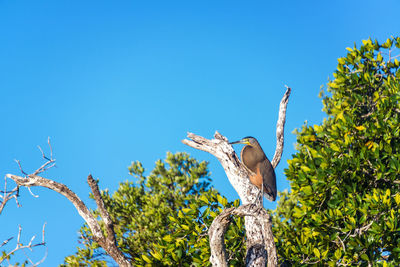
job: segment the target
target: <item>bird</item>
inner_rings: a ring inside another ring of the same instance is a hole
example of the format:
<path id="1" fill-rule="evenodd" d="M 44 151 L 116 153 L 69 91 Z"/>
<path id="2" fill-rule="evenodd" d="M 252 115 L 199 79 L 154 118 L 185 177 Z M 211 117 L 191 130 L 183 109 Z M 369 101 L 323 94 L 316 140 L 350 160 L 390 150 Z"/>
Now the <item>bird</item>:
<path id="1" fill-rule="evenodd" d="M 231 144 L 245 144 L 241 151 L 241 155 L 240 155 L 242 163 L 250 170 L 254 173 L 249 177 L 251 183 L 261 190 L 264 194 L 267 199 L 274 201 L 276 200 L 277 191 L 276 184 L 276 177 L 274 169 L 264 152 L 256 138 L 249 136 L 247 136 L 238 141 L 228 143 Z"/>

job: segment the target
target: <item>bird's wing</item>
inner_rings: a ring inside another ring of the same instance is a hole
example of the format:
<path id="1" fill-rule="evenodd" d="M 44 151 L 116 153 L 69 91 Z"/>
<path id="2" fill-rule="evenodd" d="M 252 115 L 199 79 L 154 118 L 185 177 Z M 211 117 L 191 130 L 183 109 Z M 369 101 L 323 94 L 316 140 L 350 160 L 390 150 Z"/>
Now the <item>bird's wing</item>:
<path id="1" fill-rule="evenodd" d="M 277 193 L 276 182 L 276 177 L 274 169 L 271 164 L 269 160 L 266 158 L 265 160 L 261 162 L 260 171 L 263 178 L 264 190 L 264 192 L 272 198 L 272 201 L 275 201 Z"/>

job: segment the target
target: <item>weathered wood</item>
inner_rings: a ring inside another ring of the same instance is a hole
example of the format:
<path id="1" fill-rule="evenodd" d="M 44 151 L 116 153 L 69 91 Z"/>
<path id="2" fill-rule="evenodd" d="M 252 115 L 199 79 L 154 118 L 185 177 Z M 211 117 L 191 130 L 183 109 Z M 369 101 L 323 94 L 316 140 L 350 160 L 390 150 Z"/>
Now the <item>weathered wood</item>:
<path id="1" fill-rule="evenodd" d="M 108 230 L 110 234 L 106 237 L 103 233 L 96 219 L 81 199 L 65 185 L 52 180 L 41 177 L 37 175 L 29 175 L 26 177 L 16 176 L 18 175 L 7 174 L 6 176 L 16 182 L 18 186 L 31 187 L 38 186 L 47 188 L 59 193 L 67 198 L 75 207 L 79 214 L 87 223 L 93 235 L 93 238 L 120 266 L 132 266 L 128 260 L 118 248 L 115 243 L 115 236 L 111 235 L 109 228 Z M 98 190 L 97 183 L 89 175 L 88 180 L 95 197 L 96 203 L 101 205 L 103 202 Z M 103 207 L 99 207 L 102 216 L 105 221 L 107 228 L 112 227 L 112 222 L 110 226 L 109 216 L 105 209 L 103 203 Z"/>
<path id="2" fill-rule="evenodd" d="M 185 144 L 192 147 L 209 153 L 213 155 L 218 159 L 225 171 L 229 181 L 237 192 L 242 202 L 242 206 L 236 209 L 228 209 L 215 219 L 213 228 L 209 231 L 211 251 L 211 256 L 210 260 L 213 266 L 227 266 L 225 246 L 223 240 L 226 229 L 223 226 L 229 224 L 229 216 L 243 214 L 240 216 L 245 216 L 246 240 L 247 251 L 246 262 L 246 266 L 265 266 L 266 259 L 268 258 L 268 266 L 277 266 L 277 258 L 275 245 L 272 230 L 272 225 L 269 216 L 267 220 L 263 221 L 259 219 L 265 217 L 266 211 L 262 208 L 263 212 L 257 212 L 252 208 L 248 209 L 257 213 L 244 212 L 240 213 L 242 207 L 253 207 L 247 204 L 254 204 L 260 208 L 262 198 L 258 188 L 250 183 L 249 177 L 251 173 L 241 162 L 226 137 L 216 132 L 213 139 L 209 139 L 190 133 L 187 134 L 188 139 L 181 141 Z M 271 163 L 274 168 L 278 165 L 282 155 L 284 142 L 284 128 L 286 113 L 286 109 L 291 89 L 288 87 L 280 103 L 279 113 L 276 132 L 277 136 L 277 145 L 273 159 Z"/>
<path id="3" fill-rule="evenodd" d="M 264 244 L 268 257 L 268 266 L 277 266 L 277 260 L 276 247 L 273 238 L 271 218 L 267 211 L 261 207 L 254 204 L 248 204 L 246 205 L 242 205 L 237 208 L 230 208 L 226 209 L 218 215 L 211 225 L 209 229 L 210 246 L 214 248 L 211 252 L 210 262 L 215 266 L 227 266 L 226 253 L 225 251 L 224 236 L 231 221 L 231 216 L 241 216 L 239 217 L 249 216 L 254 217 L 264 233 Z"/>

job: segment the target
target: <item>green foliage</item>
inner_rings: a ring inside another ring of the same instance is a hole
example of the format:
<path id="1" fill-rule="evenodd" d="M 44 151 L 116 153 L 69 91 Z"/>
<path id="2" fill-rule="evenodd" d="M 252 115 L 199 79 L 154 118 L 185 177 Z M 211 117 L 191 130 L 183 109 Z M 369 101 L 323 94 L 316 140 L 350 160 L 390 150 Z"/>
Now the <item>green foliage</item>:
<path id="1" fill-rule="evenodd" d="M 102 192 L 106 207 L 115 223 L 115 230 L 118 246 L 135 266 L 208 266 L 210 253 L 207 231 L 214 218 L 225 208 L 240 205 L 238 200 L 233 203 L 228 203 L 227 199 L 219 194 L 214 188 L 210 187 L 210 180 L 206 162 L 199 162 L 184 153 L 168 154 L 165 162 L 159 160 L 150 175 L 144 176 L 145 170 L 140 162 L 134 162 L 129 168 L 130 174 L 137 178 L 137 184 L 129 181 L 121 183 L 117 191 L 111 195 L 107 190 Z M 76 265 L 83 265 L 104 266 L 110 259 L 92 238 L 90 231 L 86 225 L 80 229 L 84 248 L 79 248 L 76 254 L 65 259 L 65 264 Z M 234 220 L 227 232 L 226 241 L 231 266 L 241 266 L 245 257 L 244 226 L 243 217 Z M 93 212 L 99 217 L 98 211 Z"/>
<path id="2" fill-rule="evenodd" d="M 339 63 L 333 79 L 328 84 L 326 97 L 322 91 L 324 110 L 328 115 L 321 125 L 310 126 L 306 124 L 297 132 L 297 152 L 289 162 L 289 166 L 285 173 L 291 185 L 291 193 L 283 192 L 278 206 L 274 213 L 274 231 L 278 249 L 279 257 L 291 265 L 301 265 L 312 264 L 333 266 L 340 265 L 351 265 L 398 266 L 400 262 L 400 178 L 400 75 L 399 60 L 394 57 L 400 47 L 400 38 L 390 38 L 383 44 L 370 40 L 363 41 L 362 47 L 347 48 L 348 52 L 346 56 L 338 59 Z"/>

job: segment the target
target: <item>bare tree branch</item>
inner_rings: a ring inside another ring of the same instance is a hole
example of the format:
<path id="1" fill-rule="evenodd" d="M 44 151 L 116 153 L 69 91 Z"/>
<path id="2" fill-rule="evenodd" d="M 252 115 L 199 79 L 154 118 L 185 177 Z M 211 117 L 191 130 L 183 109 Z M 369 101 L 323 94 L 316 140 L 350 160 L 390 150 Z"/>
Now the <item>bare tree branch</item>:
<path id="1" fill-rule="evenodd" d="M 25 177 L 27 174 L 24 170 L 23 172 L 23 169 L 19 160 L 15 160 L 15 161 L 18 165 L 21 172 Z"/>
<path id="2" fill-rule="evenodd" d="M 85 220 L 89 227 L 93 235 L 94 240 L 99 243 L 112 258 L 121 266 L 131 266 L 129 262 L 122 253 L 115 245 L 115 242 L 114 246 L 108 245 L 113 242 L 108 242 L 108 240 L 103 234 L 97 220 L 96 219 L 81 199 L 65 185 L 36 175 L 28 175 L 28 179 L 18 176 L 10 174 L 5 175 L 12 179 L 20 186 L 30 187 L 34 186 L 38 186 L 47 188 L 57 192 L 64 196 L 74 205 L 78 212 L 81 217 Z"/>
<path id="3" fill-rule="evenodd" d="M 18 207 L 20 207 L 18 200 L 19 191 L 19 187 L 18 185 L 11 190 L 12 191 L 7 191 L 7 177 L 5 177 L 5 180 L 4 191 L 0 191 L 0 193 L 3 193 L 3 195 L 0 195 L 1 200 L 0 201 L 0 215 L 8 201 L 14 198 Z"/>
<path id="4" fill-rule="evenodd" d="M 118 249 L 116 240 L 115 238 L 114 225 L 110 216 L 110 215 L 106 209 L 98 187 L 98 184 L 90 174 L 87 179 L 89 185 L 91 189 L 93 194 L 101 216 L 105 225 L 107 236 L 103 238 L 104 240 L 100 243 L 103 248 L 115 259 L 116 258 L 119 260 L 115 260 L 120 263 L 125 261 L 129 263 L 128 261 L 119 249 Z"/>
<path id="5" fill-rule="evenodd" d="M 275 153 L 273 158 L 271 162 L 271 164 L 275 169 L 279 162 L 280 162 L 283 151 L 284 141 L 284 127 L 286 119 L 286 111 L 289 98 L 291 92 L 291 88 L 286 86 L 287 89 L 280 103 L 278 121 L 277 120 L 276 133 L 276 137 L 277 141 Z"/>
<path id="6" fill-rule="evenodd" d="M 243 205 L 237 208 L 231 208 L 223 210 L 214 220 L 209 228 L 210 246 L 215 248 L 211 252 L 210 262 L 215 266 L 228 266 L 225 248 L 224 237 L 226 231 L 231 221 L 231 217 L 233 215 L 242 217 L 247 216 L 253 216 L 264 231 L 264 239 L 268 257 L 268 266 L 277 266 L 277 259 L 276 248 L 273 239 L 272 228 L 272 224 L 270 216 L 265 209 L 253 204 L 246 204 L 248 205 Z"/>
<path id="7" fill-rule="evenodd" d="M 189 132 L 186 136 L 192 140 L 186 139 L 182 140 L 183 143 L 194 148 L 207 152 L 215 156 L 219 160 L 227 175 L 230 182 L 239 195 L 243 203 L 244 204 L 255 203 L 259 189 L 250 183 L 248 177 L 250 173 L 246 167 L 240 161 L 231 145 L 228 142 L 227 137 L 222 136 L 217 130 L 214 135 L 214 139 L 207 139 Z M 261 204 L 261 197 L 260 202 Z"/>
<path id="8" fill-rule="evenodd" d="M 110 239 L 114 244 L 116 243 L 115 239 L 114 226 L 110 216 L 108 212 L 105 207 L 104 202 L 101 196 L 98 186 L 97 182 L 93 179 L 92 175 L 89 175 L 87 179 L 90 187 L 92 191 L 101 216 L 105 224 L 107 233 Z"/>
<path id="9" fill-rule="evenodd" d="M 227 138 L 216 132 L 212 140 L 188 132 L 187 137 L 192 140 L 185 139 L 181 142 L 192 147 L 209 153 L 213 155 L 218 159 L 225 171 L 230 182 L 238 194 L 241 200 L 243 205 L 252 203 L 260 206 L 262 198 L 258 188 L 250 183 L 249 177 L 250 175 L 249 170 L 241 163 L 232 147 L 228 142 Z M 246 266 L 265 266 L 266 253 L 268 252 L 268 258 L 269 266 L 276 266 L 277 262 L 276 251 L 270 220 L 268 225 L 261 224 L 254 214 L 245 213 L 245 221 L 247 249 Z M 274 168 L 278 165 L 282 155 L 284 142 L 284 126 L 286 118 L 286 109 L 291 90 L 288 86 L 287 89 L 280 103 L 279 113 L 276 132 L 277 136 L 277 145 L 273 159 L 271 163 Z M 223 241 L 224 230 L 214 234 L 215 243 L 210 243 L 212 254 L 216 256 L 213 259 L 225 259 L 225 263 L 223 261 L 213 263 L 214 266 L 224 266 L 226 263 L 226 254 L 224 244 L 216 241 Z M 216 223 L 222 225 L 229 223 L 228 217 L 223 216 L 218 219 Z M 211 244 L 220 244 L 215 247 Z M 271 200 L 266 194 L 266 198 Z M 261 216 L 263 214 L 257 213 Z"/>
<path id="10" fill-rule="evenodd" d="M 11 174 L 7 174 L 5 177 L 13 180 L 17 183 L 17 187 L 23 186 L 28 188 L 32 195 L 37 198 L 30 190 L 31 187 L 36 186 L 44 187 L 50 189 L 59 193 L 68 199 L 75 207 L 79 214 L 87 223 L 93 235 L 93 239 L 121 266 L 132 266 L 126 257 L 117 247 L 113 228 L 113 224 L 109 215 L 104 206 L 104 203 L 101 197 L 96 181 L 89 174 L 88 182 L 93 192 L 97 204 L 106 227 L 107 236 L 104 235 L 98 221 L 79 197 L 65 185 L 57 182 L 53 180 L 44 178 L 37 175 L 55 166 L 55 159 L 53 159 L 53 153 L 50 141 L 48 138 L 48 142 L 50 150 L 50 157 L 45 156 L 43 150 L 39 147 L 43 157 L 47 161 L 30 175 L 23 172 L 20 162 L 18 161 L 21 171 L 26 177 Z M 44 238 L 44 231 L 43 233 L 43 240 Z"/>
<path id="11" fill-rule="evenodd" d="M 33 243 L 35 236 L 32 236 L 31 240 L 30 241 L 27 245 L 24 245 L 21 241 L 22 232 L 22 228 L 19 224 L 18 228 L 17 243 L 15 248 L 9 252 L 0 257 L 0 264 L 1 264 L 6 260 L 8 261 L 10 266 L 13 264 L 10 264 L 9 259 L 11 255 L 18 251 L 23 251 L 25 254 L 28 261 L 31 262 L 32 266 L 36 266 L 40 264 L 44 261 L 47 256 L 47 251 L 44 256 L 39 262 L 35 263 L 28 256 L 25 251 L 27 249 L 31 250 L 35 247 L 42 246 L 46 246 L 46 244 L 44 238 L 44 234 L 46 222 L 43 226 L 43 237 L 42 242 L 38 243 Z M 13 239 L 13 237 L 10 238 L 4 241 L 0 247 L 5 246 L 9 241 Z"/>
<path id="12" fill-rule="evenodd" d="M 38 168 L 33 174 L 33 175 L 37 175 L 55 166 L 56 163 L 54 162 L 57 160 L 53 159 L 53 154 L 52 147 L 50 142 L 50 138 L 48 136 L 48 143 L 50 151 L 50 158 L 46 156 L 40 146 L 38 146 L 38 147 L 42 154 L 43 159 L 47 160 L 46 161 L 43 165 Z"/>
<path id="13" fill-rule="evenodd" d="M 0 246 L 1 247 L 5 245 L 11 240 L 15 237 L 11 237 L 7 239 L 3 241 L 3 242 Z"/>
<path id="14" fill-rule="evenodd" d="M 257 187 L 250 183 L 249 176 L 250 174 L 248 170 L 241 162 L 226 138 L 217 132 L 214 135 L 215 139 L 209 140 L 191 133 L 187 135 L 192 140 L 183 140 L 182 142 L 190 146 L 210 153 L 218 159 L 225 171 L 230 182 L 238 194 L 243 204 L 249 204 L 254 203 L 261 206 L 261 196 Z M 247 249 L 246 264 L 248 266 L 265 266 L 266 252 L 265 248 L 263 247 L 264 239 L 262 230 L 256 219 L 252 216 L 246 216 L 245 219 L 246 237 L 247 235 L 246 244 Z M 211 250 L 216 249 L 211 246 Z M 223 254 L 226 252 L 220 252 Z"/>

